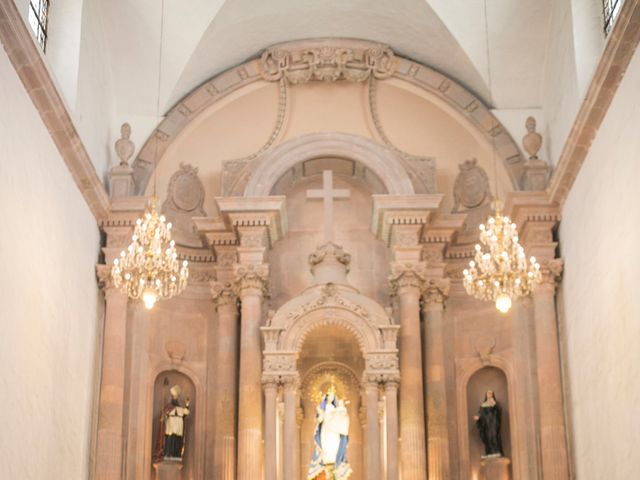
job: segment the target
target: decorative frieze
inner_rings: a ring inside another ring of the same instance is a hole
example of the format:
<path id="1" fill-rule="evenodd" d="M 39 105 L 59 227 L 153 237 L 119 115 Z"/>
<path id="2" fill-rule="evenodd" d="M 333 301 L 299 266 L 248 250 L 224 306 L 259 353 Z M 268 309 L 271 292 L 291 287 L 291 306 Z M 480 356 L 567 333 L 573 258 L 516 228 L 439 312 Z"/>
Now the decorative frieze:
<path id="1" fill-rule="evenodd" d="M 261 55 L 260 68 L 262 78 L 267 81 L 278 81 L 284 78 L 291 84 L 302 84 L 311 81 L 330 81 L 345 80 L 353 82 L 361 82 L 373 77 L 379 79 L 389 78 L 393 75 L 396 65 L 393 51 L 385 45 L 367 43 L 361 44 L 344 40 L 336 41 L 327 40 L 318 42 L 318 46 L 306 45 L 301 48 L 295 48 L 295 44 L 286 44 L 268 49 Z"/>

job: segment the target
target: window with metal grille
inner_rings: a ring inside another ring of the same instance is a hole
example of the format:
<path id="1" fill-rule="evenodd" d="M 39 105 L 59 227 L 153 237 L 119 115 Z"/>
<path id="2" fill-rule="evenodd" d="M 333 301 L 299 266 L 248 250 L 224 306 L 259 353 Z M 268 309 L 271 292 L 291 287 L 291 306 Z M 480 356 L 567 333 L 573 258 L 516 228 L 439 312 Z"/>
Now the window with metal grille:
<path id="1" fill-rule="evenodd" d="M 37 41 L 43 50 L 44 51 L 46 49 L 48 12 L 49 8 L 50 0 L 30 0 L 29 8 L 28 21 L 35 35 Z"/>
<path id="2" fill-rule="evenodd" d="M 624 0 L 603 0 L 604 31 L 605 35 L 609 34 L 616 19 L 620 11 L 622 4 Z"/>

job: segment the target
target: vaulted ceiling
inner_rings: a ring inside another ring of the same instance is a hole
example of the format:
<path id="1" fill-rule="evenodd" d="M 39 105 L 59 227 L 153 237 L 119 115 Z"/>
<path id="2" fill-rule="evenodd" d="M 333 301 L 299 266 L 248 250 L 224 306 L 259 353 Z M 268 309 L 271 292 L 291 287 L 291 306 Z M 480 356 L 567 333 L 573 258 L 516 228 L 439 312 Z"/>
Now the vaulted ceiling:
<path id="1" fill-rule="evenodd" d="M 346 37 L 367 39 L 390 45 L 397 53 L 433 67 L 458 81 L 487 102 L 499 108 L 527 108 L 540 106 L 549 23 L 549 0 L 487 0 L 487 17 L 483 0 L 169 0 L 165 0 L 162 65 L 161 110 L 166 110 L 187 93 L 209 78 L 260 53 L 262 49 L 273 44 L 297 39 L 319 37 Z M 154 115 L 156 107 L 160 37 L 161 4 L 160 0 L 111 0 L 99 2 L 106 46 L 112 68 L 117 111 L 143 115 Z M 487 23 L 490 49 L 490 70 L 487 56 Z"/>

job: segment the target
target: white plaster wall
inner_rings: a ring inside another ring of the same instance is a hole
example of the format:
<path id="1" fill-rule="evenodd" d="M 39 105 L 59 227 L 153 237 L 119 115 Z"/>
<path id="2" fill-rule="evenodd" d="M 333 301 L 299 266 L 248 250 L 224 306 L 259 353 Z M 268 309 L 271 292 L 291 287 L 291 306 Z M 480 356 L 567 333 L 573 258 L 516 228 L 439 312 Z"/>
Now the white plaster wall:
<path id="1" fill-rule="evenodd" d="M 96 364 L 96 345 L 100 313 L 94 268 L 99 250 L 99 233 L 93 218 L 34 107 L 24 90 L 4 51 L 0 48 L 0 104 L 4 113 L 0 118 L 0 261 L 2 274 L 0 278 L 0 394 L 4 405 L 0 412 L 0 478 L 25 480 L 51 478 L 83 479 L 88 477 Z"/>
<path id="2" fill-rule="evenodd" d="M 637 101 L 640 84 L 640 53 L 636 52 L 565 204 L 560 232 L 561 252 L 566 264 L 562 289 L 564 317 L 562 324 L 569 400 L 576 478 L 587 480 L 609 478 L 623 479 L 640 478 L 640 457 L 637 450 L 640 443 L 640 417 L 636 414 L 640 399 L 640 297 L 637 292 L 637 273 L 640 269 L 640 256 L 637 251 L 640 244 L 640 205 L 637 182 L 640 177 L 640 137 L 637 132 L 640 121 L 640 108 Z"/>

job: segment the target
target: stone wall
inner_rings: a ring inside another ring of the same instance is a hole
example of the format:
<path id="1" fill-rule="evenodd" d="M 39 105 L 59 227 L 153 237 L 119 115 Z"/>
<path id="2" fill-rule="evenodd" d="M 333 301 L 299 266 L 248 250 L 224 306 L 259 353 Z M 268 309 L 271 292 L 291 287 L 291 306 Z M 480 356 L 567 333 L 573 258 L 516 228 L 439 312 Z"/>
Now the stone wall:
<path id="1" fill-rule="evenodd" d="M 0 117 L 0 219 L 0 250 L 2 254 L 0 289 L 2 334 L 0 338 L 0 397 L 4 399 L 0 421 L 3 426 L 0 459 L 0 475 L 4 478 L 36 479 L 49 477 L 82 479 L 88 477 L 96 377 L 96 352 L 102 315 L 94 270 L 99 250 L 99 232 L 93 217 L 7 57 L 4 50 L 0 48 L 0 103 L 3 113 Z"/>
<path id="2" fill-rule="evenodd" d="M 640 54 L 636 52 L 565 204 L 560 232 L 561 254 L 565 261 L 561 327 L 566 368 L 565 388 L 568 392 L 568 405 L 572 426 L 572 443 L 576 478 L 585 479 L 614 478 L 638 478 L 640 474 L 640 458 L 637 454 L 637 446 L 640 442 L 640 423 L 634 412 L 640 402 L 640 349 L 637 342 L 640 337 L 640 298 L 636 292 L 637 273 L 640 268 L 640 231 L 638 224 L 640 213 L 636 182 L 640 175 L 640 138 L 638 134 L 640 111 L 636 102 L 630 100 L 636 97 L 640 83 Z"/>

